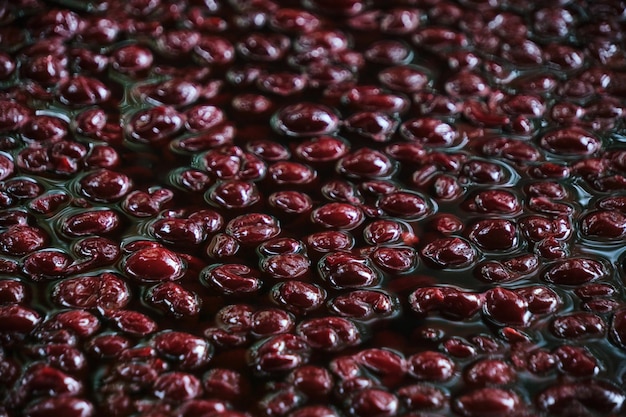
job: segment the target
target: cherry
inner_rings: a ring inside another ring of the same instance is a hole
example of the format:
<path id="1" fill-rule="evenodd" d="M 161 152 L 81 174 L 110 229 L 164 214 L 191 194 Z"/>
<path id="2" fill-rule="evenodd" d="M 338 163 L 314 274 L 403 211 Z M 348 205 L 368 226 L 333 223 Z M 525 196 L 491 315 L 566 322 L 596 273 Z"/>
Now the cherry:
<path id="1" fill-rule="evenodd" d="M 598 373 L 599 369 L 599 365 L 597 359 L 588 351 L 582 347 L 563 345 L 558 347 L 553 351 L 553 355 L 558 359 L 558 364 L 561 370 L 566 373 L 577 376 L 592 376 Z"/>
<path id="2" fill-rule="evenodd" d="M 41 229 L 25 225 L 18 224 L 10 227 L 0 235 L 0 251 L 13 255 L 24 255 L 43 248 L 45 247 L 49 239 L 46 233 Z"/>
<path id="3" fill-rule="evenodd" d="M 203 378 L 203 385 L 205 392 L 211 395 L 229 400 L 239 398 L 246 392 L 246 382 L 243 376 L 237 372 L 232 370 L 221 368 L 214 368 L 207 372 Z M 217 408 L 216 405 L 221 403 L 211 404 L 211 408 Z"/>
<path id="4" fill-rule="evenodd" d="M 420 255 L 427 261 L 438 267 L 445 268 L 463 268 L 468 266 L 473 263 L 477 255 L 476 251 L 468 242 L 461 238 L 455 237 L 437 239 L 422 248 Z"/>
<path id="5" fill-rule="evenodd" d="M 79 213 L 66 218 L 61 225 L 61 230 L 69 236 L 75 237 L 93 235 L 100 235 L 109 233 L 116 230 L 120 225 L 121 220 L 116 212 L 112 210 L 99 210 L 95 211 L 88 211 Z"/>
<path id="6" fill-rule="evenodd" d="M 304 275 L 309 271 L 310 261 L 304 255 L 296 254 L 281 254 L 267 257 L 262 263 L 262 269 L 268 272 L 273 278 L 280 279 L 298 278 Z"/>
<path id="7" fill-rule="evenodd" d="M 281 230 L 278 221 L 269 215 L 260 213 L 249 213 L 237 217 L 231 220 L 226 226 L 226 233 L 235 238 L 239 243 L 249 245 L 257 244 L 270 239 L 278 235 Z"/>
<path id="8" fill-rule="evenodd" d="M 417 253 L 411 248 L 407 247 L 389 248 L 381 247 L 372 252 L 371 256 L 375 263 L 385 270 L 394 273 L 402 273 L 407 272 L 415 268 L 417 264 Z"/>
<path id="9" fill-rule="evenodd" d="M 375 150 L 366 148 L 362 148 L 346 156 L 339 161 L 338 170 L 350 177 L 363 178 L 385 178 L 392 174 L 395 170 L 395 165 L 393 161 L 385 155 Z"/>
<path id="10" fill-rule="evenodd" d="M 118 329 L 125 333 L 136 336 L 145 336 L 155 332 L 158 328 L 158 324 L 146 315 L 132 310 L 117 310 L 110 314 L 109 318 Z"/>
<path id="11" fill-rule="evenodd" d="M 39 281 L 43 279 L 59 278 L 65 275 L 72 261 L 69 255 L 61 251 L 53 250 L 47 250 L 43 249 L 29 254 L 23 262 L 23 272 L 30 278 L 35 281 Z"/>
<path id="12" fill-rule="evenodd" d="M 135 44 L 131 44 L 119 48 L 113 51 L 111 58 L 112 58 L 112 67 L 121 73 L 133 76 L 141 73 L 151 67 L 153 60 L 153 54 L 148 48 Z"/>
<path id="13" fill-rule="evenodd" d="M 352 235 L 346 232 L 329 230 L 312 234 L 308 236 L 306 242 L 309 247 L 316 251 L 324 253 L 345 250 L 352 248 L 354 244 L 354 239 Z"/>
<path id="14" fill-rule="evenodd" d="M 385 142 L 390 140 L 398 125 L 397 120 L 389 115 L 381 112 L 358 112 L 349 117 L 345 122 L 344 128 L 350 132 L 365 138 L 378 142 Z"/>
<path id="15" fill-rule="evenodd" d="M 479 221 L 469 228 L 467 232 L 469 239 L 483 249 L 490 250 L 509 250 L 513 248 L 517 245 L 516 227 L 513 223 L 508 220 L 502 219 L 491 219 L 489 220 L 483 220 Z"/>
<path id="16" fill-rule="evenodd" d="M 96 308 L 108 311 L 120 309 L 126 306 L 130 300 L 131 294 L 129 289 L 124 281 L 118 277 L 110 273 L 104 273 L 98 276 L 87 276 L 75 278 L 67 278 L 55 285 L 52 295 L 52 299 L 58 304 L 66 307 L 90 309 Z"/>
<path id="17" fill-rule="evenodd" d="M 172 331 L 164 331 L 153 336 L 153 343 L 158 353 L 175 362 L 180 369 L 187 370 L 202 368 L 208 364 L 212 357 L 213 353 L 213 348 L 207 341 L 201 338 L 187 333 Z"/>
<path id="18" fill-rule="evenodd" d="M 276 208 L 287 214 L 301 214 L 310 211 L 313 205 L 310 197 L 306 194 L 295 191 L 279 191 L 268 196 L 268 201 L 271 206 Z"/>
<path id="19" fill-rule="evenodd" d="M 581 232 L 585 237 L 595 239 L 621 239 L 626 233 L 624 229 L 626 226 L 626 218 L 622 213 L 615 211 L 595 211 L 597 212 L 592 212 L 583 217 L 581 224 Z"/>
<path id="20" fill-rule="evenodd" d="M 280 8 L 273 13 L 269 21 L 270 26 L 278 31 L 295 34 L 304 32 L 305 33 L 311 32 L 318 28 L 320 21 L 317 16 L 304 10 L 288 8 Z"/>
<path id="21" fill-rule="evenodd" d="M 411 58 L 413 56 L 412 51 L 408 46 L 402 42 L 391 40 L 381 40 L 383 41 L 378 41 L 369 46 L 369 47 L 364 53 L 366 60 L 374 63 L 388 65 L 397 65 L 407 63 Z"/>
<path id="22" fill-rule="evenodd" d="M 171 281 L 180 279 L 184 272 L 185 266 L 183 260 L 175 253 L 167 249 L 160 247 L 153 247 L 138 250 L 126 258 L 124 262 L 124 269 L 126 273 L 133 278 L 141 282 L 148 282 Z"/>
<path id="23" fill-rule="evenodd" d="M 559 308 L 562 303 L 560 296 L 553 290 L 545 286 L 532 286 L 528 287 L 517 288 L 515 292 L 527 301 L 529 311 L 534 314 L 549 314 L 554 312 Z"/>
<path id="24" fill-rule="evenodd" d="M 203 242 L 205 238 L 205 233 L 201 224 L 187 219 L 168 218 L 155 221 L 152 226 L 154 235 L 158 240 L 171 245 L 190 246 L 197 245 Z"/>
<path id="25" fill-rule="evenodd" d="M 346 143 L 337 138 L 330 136 L 323 135 L 307 141 L 305 141 L 296 147 L 296 154 L 307 162 L 310 163 L 318 163 L 335 161 L 343 157 L 348 153 L 349 147 Z"/>
<path id="26" fill-rule="evenodd" d="M 368 85 L 363 86 L 356 86 L 350 89 L 341 96 L 341 103 L 352 110 L 361 111 L 375 111 L 392 115 L 401 114 L 405 113 L 409 106 L 409 101 L 404 95 L 397 93 L 390 93 L 376 86 Z M 401 62 L 391 62 L 394 64 Z M 403 47 L 399 48 L 404 51 Z"/>
<path id="27" fill-rule="evenodd" d="M 176 401 L 181 401 L 193 399 L 201 394 L 201 382 L 194 376 L 192 374 L 180 372 L 169 372 L 161 375 L 157 378 L 154 384 L 154 395 L 158 398 L 166 398 Z"/>
<path id="28" fill-rule="evenodd" d="M 85 196 L 95 201 L 104 202 L 111 202 L 119 199 L 129 192 L 131 185 L 130 179 L 125 175 L 112 171 L 106 169 L 102 169 L 86 175 L 80 181 L 80 190 Z"/>
<path id="29" fill-rule="evenodd" d="M 165 106 L 159 106 L 140 111 L 133 115 L 127 128 L 129 131 L 130 138 L 137 142 L 152 145 L 159 145 L 175 136 L 182 128 L 184 122 L 182 117 L 175 109 Z"/>
<path id="30" fill-rule="evenodd" d="M 398 191 L 387 194 L 378 201 L 377 205 L 388 214 L 409 219 L 417 219 L 422 218 L 431 211 L 431 205 L 426 199 L 426 198 L 418 194 L 404 191 Z"/>
<path id="31" fill-rule="evenodd" d="M 332 109 L 321 105 L 306 102 L 288 106 L 278 111 L 272 118 L 272 126 L 278 132 L 290 136 L 298 137 L 317 136 L 333 133 L 337 130 L 339 123 L 339 119 Z"/>
<path id="32" fill-rule="evenodd" d="M 254 335 L 262 337 L 279 334 L 288 333 L 294 326 L 294 320 L 291 314 L 283 310 L 275 308 L 271 308 L 269 309 L 261 310 L 254 313 L 251 318 L 251 330 Z"/>
<path id="33" fill-rule="evenodd" d="M 236 239 L 223 233 L 215 234 L 207 247 L 206 251 L 209 256 L 216 258 L 223 258 L 235 255 L 239 249 L 239 244 Z"/>
<path id="34" fill-rule="evenodd" d="M 293 370 L 306 363 L 310 354 L 310 349 L 307 344 L 301 337 L 291 334 L 274 336 L 259 343 L 250 352 L 250 359 L 251 364 L 256 371 L 262 373 L 273 373 Z"/>
<path id="35" fill-rule="evenodd" d="M 347 294 L 338 296 L 329 302 L 329 309 L 333 312 L 341 316 L 364 320 L 380 317 L 386 317 L 392 315 L 398 311 L 397 299 L 396 301 L 389 295 L 382 292 L 370 290 L 354 290 Z"/>
<path id="36" fill-rule="evenodd" d="M 350 400 L 349 405 L 350 403 L 349 409 L 352 414 L 360 416 L 379 416 L 384 417 L 396 415 L 399 407 L 399 402 L 397 397 L 392 393 L 380 389 L 370 388 L 357 392 Z"/>
<path id="37" fill-rule="evenodd" d="M 258 272 L 244 265 L 238 264 L 228 264 L 217 266 L 213 268 L 209 268 L 202 271 L 201 279 L 208 285 L 225 294 L 237 294 L 241 295 L 255 292 L 260 289 L 262 282 L 258 277 Z"/>
<path id="38" fill-rule="evenodd" d="M 584 284 L 591 281 L 596 280 L 606 275 L 606 271 L 604 265 L 596 260 L 583 258 L 573 258 L 565 260 L 559 261 L 555 263 L 544 272 L 543 277 L 547 282 L 563 285 L 577 285 Z"/>
<path id="39" fill-rule="evenodd" d="M 170 282 L 164 282 L 153 287 L 147 292 L 146 297 L 147 302 L 164 312 L 172 315 L 177 318 L 197 316 L 200 312 L 201 307 L 201 303 L 198 296 L 194 293 L 188 290 L 176 283 Z"/>
<path id="40" fill-rule="evenodd" d="M 279 143 L 268 140 L 253 140 L 248 143 L 246 149 L 250 152 L 256 155 L 267 162 L 275 162 L 290 159 L 290 153 L 288 149 Z"/>
<path id="41" fill-rule="evenodd" d="M 500 214 L 509 214 L 516 213 L 521 207 L 516 195 L 504 190 L 489 190 L 476 193 L 469 198 L 463 203 L 463 207 L 470 211 L 481 213 Z"/>
<path id="42" fill-rule="evenodd" d="M 433 310 L 453 319 L 465 319 L 470 318 L 479 311 L 483 303 L 482 296 L 468 292 L 464 292 L 452 287 L 422 287 L 412 292 L 409 297 L 409 302 L 412 309 L 419 314 L 426 314 Z"/>
<path id="43" fill-rule="evenodd" d="M 361 341 L 361 336 L 357 326 L 348 319 L 329 316 L 306 320 L 300 323 L 296 329 L 296 333 L 303 338 L 311 348 L 326 351 L 337 351 L 342 350 L 348 347 L 358 345 Z"/>
<path id="44" fill-rule="evenodd" d="M 25 301 L 29 292 L 27 288 L 23 284 L 18 281 L 9 279 L 5 279 L 0 281 L 0 304 L 16 304 Z"/>
<path id="45" fill-rule="evenodd" d="M 2 100 L 0 103 L 0 109 L 2 109 L 2 115 L 0 118 L 0 132 L 8 132 L 17 130 L 29 120 L 31 115 L 31 111 L 29 108 L 25 107 L 18 103 L 6 100 Z"/>
<path id="46" fill-rule="evenodd" d="M 282 59 L 286 53 L 290 45 L 290 41 L 288 37 L 278 34 L 272 34 L 252 33 L 244 39 L 236 44 L 237 53 L 249 60 L 264 62 L 273 62 Z"/>
<path id="47" fill-rule="evenodd" d="M 464 416 L 472 417 L 484 415 L 484 413 L 488 413 L 496 415 L 503 415 L 514 412 L 520 409 L 523 405 L 522 401 L 517 394 L 511 391 L 495 388 L 487 387 L 489 388 L 481 388 L 459 397 L 453 402 L 453 406 L 456 412 Z"/>
<path id="48" fill-rule="evenodd" d="M 552 332 L 558 337 L 569 339 L 603 337 L 606 331 L 606 325 L 603 319 L 598 315 L 591 313 L 578 312 L 557 317 L 552 323 Z"/>
<path id="49" fill-rule="evenodd" d="M 123 351 L 130 347 L 130 341 L 121 335 L 115 334 L 101 334 L 93 338 L 88 342 L 87 347 L 88 351 L 97 357 L 102 358 L 109 358 L 118 356 Z"/>
<path id="50" fill-rule="evenodd" d="M 271 180 L 278 185 L 303 185 L 308 184 L 315 180 L 317 173 L 310 168 L 302 164 L 284 161 L 278 161 L 268 167 L 268 175 Z"/>
<path id="51" fill-rule="evenodd" d="M 6 305 L 0 305 L 0 316 L 2 319 L 0 326 L 3 332 L 12 332 L 21 333 L 25 335 L 31 333 L 40 322 L 42 320 L 40 314 L 36 312 L 36 311 L 18 304 L 10 304 Z"/>
<path id="52" fill-rule="evenodd" d="M 448 400 L 447 395 L 444 391 L 430 385 L 423 383 L 416 384 L 403 386 L 398 392 L 398 395 L 401 401 L 411 410 L 420 410 L 424 409 L 437 410 L 443 408 Z"/>
<path id="53" fill-rule="evenodd" d="M 418 46 L 433 50 L 442 49 L 448 49 L 454 47 L 463 47 L 467 46 L 468 42 L 466 35 L 444 27 L 438 26 L 431 26 L 429 27 L 419 28 L 412 37 L 412 41 Z"/>
<path id="54" fill-rule="evenodd" d="M 291 281 L 286 281 L 275 285 L 272 289 L 270 294 L 274 302 L 291 312 L 298 314 L 302 314 L 319 309 L 323 304 L 326 298 L 326 291 L 318 285 L 295 280 Z"/>
<path id="55" fill-rule="evenodd" d="M 540 409 L 552 412 L 567 412 L 568 409 L 586 413 L 590 410 L 605 413 L 610 413 L 618 410 L 622 407 L 624 400 L 624 396 L 623 392 L 612 384 L 602 381 L 592 380 L 587 384 L 583 384 L 579 382 L 565 382 L 553 385 L 547 388 L 540 393 L 536 400 L 537 405 Z"/>
<path id="56" fill-rule="evenodd" d="M 324 279 L 333 287 L 339 289 L 370 287 L 376 285 L 380 279 L 380 274 L 374 269 L 370 265 L 368 261 L 362 258 L 338 252 L 328 254 L 320 261 L 318 266 Z"/>
<path id="57" fill-rule="evenodd" d="M 314 223 L 326 228 L 335 228 L 349 230 L 353 229 L 359 225 L 363 220 L 364 216 L 361 210 L 356 206 L 345 203 L 329 203 L 318 208 L 311 213 L 311 218 Z"/>
<path id="58" fill-rule="evenodd" d="M 431 351 L 424 351 L 411 356 L 407 359 L 408 371 L 411 376 L 420 380 L 434 382 L 442 382 L 450 379 L 455 375 L 456 365 L 452 360 L 442 353 Z"/>
<path id="59" fill-rule="evenodd" d="M 589 134 L 582 129 L 576 127 L 572 127 L 549 132 L 540 139 L 540 145 L 548 151 L 561 154 L 566 156 L 573 155 L 577 155 L 581 156 L 586 155 L 590 156 L 596 152 L 600 146 L 599 139 Z"/>

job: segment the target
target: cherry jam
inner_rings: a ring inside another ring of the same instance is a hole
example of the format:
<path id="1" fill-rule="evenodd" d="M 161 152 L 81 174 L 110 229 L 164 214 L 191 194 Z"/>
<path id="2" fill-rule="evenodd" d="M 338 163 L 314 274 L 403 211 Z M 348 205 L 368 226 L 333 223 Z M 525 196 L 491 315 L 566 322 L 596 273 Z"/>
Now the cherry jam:
<path id="1" fill-rule="evenodd" d="M 528 2 L 509 0 L 111 0 L 71 1 L 17 0 L 0 4 L 0 417 L 441 417 L 615 417 L 626 414 L 626 297 L 623 283 L 626 278 L 626 184 L 624 2 L 608 0 Z"/>

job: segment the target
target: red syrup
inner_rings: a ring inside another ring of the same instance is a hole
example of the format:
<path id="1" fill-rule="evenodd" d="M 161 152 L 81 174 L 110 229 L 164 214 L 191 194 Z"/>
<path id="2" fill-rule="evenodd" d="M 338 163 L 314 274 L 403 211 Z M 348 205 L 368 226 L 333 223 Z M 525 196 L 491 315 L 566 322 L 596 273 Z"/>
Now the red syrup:
<path id="1" fill-rule="evenodd" d="M 558 417 L 615 417 L 626 413 L 626 300 L 623 288 L 626 271 L 626 140 L 623 134 L 626 57 L 623 44 L 624 4 L 614 1 L 551 1 L 543 5 L 517 1 L 349 0 L 94 0 L 89 2 L 22 0 L 0 4 L 0 416 L 15 417 L 200 417 Z"/>

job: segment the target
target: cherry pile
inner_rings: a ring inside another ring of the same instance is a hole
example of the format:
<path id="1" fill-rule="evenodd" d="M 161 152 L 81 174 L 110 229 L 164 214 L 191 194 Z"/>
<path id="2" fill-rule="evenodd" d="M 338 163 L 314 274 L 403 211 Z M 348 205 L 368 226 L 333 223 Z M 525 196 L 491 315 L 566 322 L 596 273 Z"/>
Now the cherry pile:
<path id="1" fill-rule="evenodd" d="M 619 0 L 442 0 L 0 0 L 0 417 L 245 417 L 483 417 L 618 416 L 626 414 L 626 296 L 624 292 L 626 225 L 626 3 Z"/>

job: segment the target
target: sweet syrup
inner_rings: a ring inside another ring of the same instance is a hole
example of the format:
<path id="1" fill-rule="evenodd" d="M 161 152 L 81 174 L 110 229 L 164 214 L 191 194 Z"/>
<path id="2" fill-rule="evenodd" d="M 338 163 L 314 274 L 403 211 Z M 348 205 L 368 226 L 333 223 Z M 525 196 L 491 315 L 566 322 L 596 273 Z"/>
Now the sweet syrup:
<path id="1" fill-rule="evenodd" d="M 359 1 L 161 1 L 42 2 L 29 0 L 0 4 L 0 304 L 0 412 L 0 416 L 354 416 L 616 416 L 625 413 L 626 314 L 623 289 L 626 212 L 623 124 L 623 5 L 618 2 L 552 2 L 545 6 L 513 2 Z"/>

